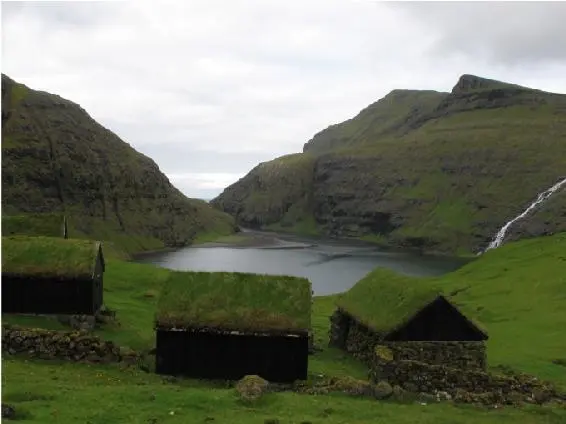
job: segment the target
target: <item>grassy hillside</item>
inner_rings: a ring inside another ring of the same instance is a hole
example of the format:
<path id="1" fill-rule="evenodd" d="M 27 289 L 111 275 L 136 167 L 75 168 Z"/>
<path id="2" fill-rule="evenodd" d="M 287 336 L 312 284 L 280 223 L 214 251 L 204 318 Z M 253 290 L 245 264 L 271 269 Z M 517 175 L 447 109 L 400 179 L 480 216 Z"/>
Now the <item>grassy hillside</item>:
<path id="1" fill-rule="evenodd" d="M 222 195 L 211 201 L 212 205 L 229 213 L 245 226 L 256 228 L 264 227 L 307 234 L 316 234 L 317 231 L 312 214 L 312 204 L 314 161 L 314 157 L 308 154 L 294 154 L 284 156 L 257 166 L 235 184 L 225 189 Z"/>
<path id="2" fill-rule="evenodd" d="M 212 234 L 228 234 L 234 231 L 233 218 L 212 208 L 206 202 L 187 198 L 172 185 L 153 160 L 139 153 L 113 133 L 96 122 L 79 105 L 53 94 L 33 90 L 2 75 L 2 203 L 3 215 L 15 215 L 53 212 L 64 213 L 71 218 L 78 233 L 114 242 L 129 251 L 136 251 L 188 244 L 199 237 Z"/>
<path id="3" fill-rule="evenodd" d="M 339 148 L 369 143 L 373 143 L 377 138 L 397 134 L 401 134 L 409 130 L 411 126 L 418 122 L 418 117 L 431 112 L 448 94 L 434 91 L 404 90 L 394 90 L 386 96 L 361 111 L 357 116 L 342 123 L 333 125 L 318 133 L 304 145 L 303 152 L 324 153 Z"/>
<path id="4" fill-rule="evenodd" d="M 438 288 L 466 314 L 477 320 L 486 328 L 489 335 L 488 346 L 488 362 L 490 366 L 504 365 L 557 382 L 566 388 L 566 272 L 566 232 L 555 235 L 510 243 L 498 249 L 491 250 L 478 259 L 451 273 L 436 278 L 413 278 L 400 275 L 384 269 L 376 269 L 338 299 L 337 304 L 368 324 L 382 319 L 380 304 L 393 301 L 388 297 L 382 295 L 381 282 L 387 287 L 394 285 L 413 286 L 415 291 L 423 291 L 432 286 Z"/>
<path id="5" fill-rule="evenodd" d="M 354 398 L 339 394 L 310 396 L 287 393 L 272 393 L 252 407 L 241 404 L 232 390 L 216 383 L 190 380 L 169 381 L 157 375 L 111 366 L 74 364 L 4 357 L 2 364 L 2 400 L 13 404 L 26 415 L 28 423 L 105 423 L 109 422 L 158 423 L 212 422 L 219 423 L 263 423 L 268 419 L 278 419 L 280 423 L 366 423 L 370 422 L 451 424 L 520 423 L 560 424 L 566 419 L 566 409 L 557 407 L 537 407 L 488 409 L 444 403 L 423 405 L 419 402 L 398 403 Z M 453 273 L 434 280 L 444 286 L 461 308 L 480 317 L 487 327 L 490 337 L 488 352 L 490 365 L 504 365 L 530 372 L 558 383 L 566 383 L 566 366 L 551 362 L 565 357 L 566 340 L 564 336 L 566 300 L 565 266 L 566 234 L 513 243 L 487 253 L 476 261 Z M 105 302 L 117 312 L 118 323 L 96 331 L 101 336 L 137 350 L 147 350 L 154 345 L 153 322 L 160 292 L 172 271 L 147 265 L 123 262 L 109 259 L 105 276 Z M 326 348 L 309 358 L 309 373 L 313 379 L 319 375 L 365 379 L 367 370 L 338 349 Z M 335 308 L 336 296 L 314 297 L 312 323 L 317 344 L 324 347 L 328 339 L 329 317 Z M 3 315 L 3 322 L 63 329 L 58 321 L 41 318 Z M 377 291 L 369 290 L 364 297 L 367 301 L 365 310 L 370 313 L 380 301 Z M 417 280 L 395 275 L 406 282 L 428 284 L 429 279 Z M 376 271 L 372 274 L 377 281 L 381 275 L 390 278 L 391 274 L 385 271 Z"/>
<path id="6" fill-rule="evenodd" d="M 292 207 L 304 212 L 296 219 L 311 220 L 313 231 L 345 237 L 373 237 L 394 245 L 420 248 L 426 250 L 466 254 L 481 250 L 504 223 L 522 211 L 540 192 L 566 176 L 566 96 L 464 75 L 449 94 L 412 91 L 394 92 L 363 111 L 355 118 L 321 132 L 305 145 L 305 152 L 312 161 L 313 176 L 310 190 L 311 202 L 307 209 L 293 202 Z M 554 233 L 566 230 L 566 197 L 559 193 L 550 202 L 511 231 L 510 239 Z M 226 189 L 213 203 L 242 221 L 236 210 L 257 211 L 246 220 L 277 225 L 276 217 L 266 215 L 255 200 L 256 187 L 244 183 L 248 176 Z M 280 188 L 277 183 L 269 192 L 269 202 L 280 202 Z M 294 179 L 294 173 L 290 170 L 286 179 Z"/>

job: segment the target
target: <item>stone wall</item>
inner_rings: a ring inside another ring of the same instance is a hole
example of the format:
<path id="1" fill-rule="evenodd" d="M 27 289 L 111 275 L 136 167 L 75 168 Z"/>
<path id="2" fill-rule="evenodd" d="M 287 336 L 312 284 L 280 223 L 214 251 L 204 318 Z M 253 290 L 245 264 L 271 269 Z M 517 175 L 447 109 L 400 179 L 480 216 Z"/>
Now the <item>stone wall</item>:
<path id="1" fill-rule="evenodd" d="M 455 341 L 437 342 L 413 341 L 383 342 L 381 335 L 361 324 L 341 311 L 336 311 L 331 317 L 330 340 L 328 345 L 341 348 L 352 354 L 355 358 L 370 366 L 373 360 L 376 346 L 380 346 L 387 351 L 385 354 L 395 360 L 411 360 L 434 364 L 440 364 L 464 368 L 477 368 L 484 369 L 486 365 L 486 351 L 484 342 L 461 342 Z"/>
<path id="2" fill-rule="evenodd" d="M 330 347 L 336 347 L 341 349 L 345 349 L 345 345 L 346 339 L 349 329 L 350 322 L 350 318 L 338 309 L 330 317 L 329 344 Z"/>
<path id="3" fill-rule="evenodd" d="M 135 352 L 123 350 L 112 342 L 102 340 L 98 337 L 83 331 L 60 331 L 28 328 L 9 325 L 3 325 L 2 330 L 2 353 L 10 355 L 22 354 L 30 357 L 44 359 L 56 359 L 85 362 L 107 363 L 112 362 L 135 362 L 138 356 Z"/>
<path id="4" fill-rule="evenodd" d="M 461 341 L 429 342 L 401 341 L 399 342 L 381 342 L 373 347 L 377 351 L 381 350 L 384 354 L 392 356 L 394 360 L 409 360 L 418 361 L 430 364 L 435 364 L 449 366 L 456 368 L 475 369 L 485 369 L 487 364 L 486 353 L 486 346 L 484 342 L 459 342 Z"/>
<path id="5" fill-rule="evenodd" d="M 525 402 L 538 403 L 543 403 L 564 398 L 552 384 L 540 380 L 535 377 L 523 374 L 507 375 L 498 375 L 486 372 L 480 369 L 464 369 L 410 360 L 388 360 L 378 347 L 372 366 L 370 368 L 370 378 L 371 382 L 387 381 L 390 385 L 399 386 L 409 392 L 435 394 L 441 392 L 449 394 L 449 398 L 464 402 L 476 402 L 488 404 Z"/>
<path id="6" fill-rule="evenodd" d="M 345 341 L 345 350 L 353 355 L 357 359 L 368 365 L 370 365 L 374 355 L 374 348 L 381 340 L 381 335 L 371 330 L 366 326 L 359 323 L 353 319 L 349 319 L 349 329 Z"/>

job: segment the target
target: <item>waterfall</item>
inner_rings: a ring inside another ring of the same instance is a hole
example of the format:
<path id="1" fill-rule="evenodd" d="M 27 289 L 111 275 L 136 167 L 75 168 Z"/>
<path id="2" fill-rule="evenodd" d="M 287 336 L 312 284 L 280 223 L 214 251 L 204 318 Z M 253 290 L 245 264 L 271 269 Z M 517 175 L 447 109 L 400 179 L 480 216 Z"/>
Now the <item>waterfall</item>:
<path id="1" fill-rule="evenodd" d="M 566 177 L 548 189 L 538 194 L 537 198 L 520 214 L 515 217 L 506 223 L 498 232 L 485 250 L 484 252 L 490 249 L 499 247 L 502 243 L 510 227 L 517 221 L 525 217 L 533 210 L 538 206 L 544 202 L 549 198 L 557 191 L 564 186 L 566 186 Z"/>

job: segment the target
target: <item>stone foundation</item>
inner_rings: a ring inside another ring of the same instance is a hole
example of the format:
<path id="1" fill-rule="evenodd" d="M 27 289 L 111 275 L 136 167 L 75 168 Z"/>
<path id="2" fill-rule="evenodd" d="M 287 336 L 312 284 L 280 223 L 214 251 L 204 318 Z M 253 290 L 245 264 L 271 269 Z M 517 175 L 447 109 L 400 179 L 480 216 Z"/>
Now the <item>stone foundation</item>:
<path id="1" fill-rule="evenodd" d="M 105 341 L 85 331 L 69 331 L 71 332 L 26 328 L 17 326 L 5 325 L 2 328 L 2 353 L 10 355 L 19 354 L 34 358 L 47 359 L 57 359 L 73 361 L 101 363 L 120 362 L 136 362 L 139 356 L 132 351 L 126 352 L 111 341 Z"/>
<path id="2" fill-rule="evenodd" d="M 487 364 L 486 353 L 486 347 L 484 342 L 463 342 L 457 341 L 435 342 L 427 342 L 402 341 L 398 342 L 382 342 L 374 346 L 374 350 L 380 350 L 397 361 L 408 360 L 423 362 L 429 364 L 434 364 L 466 369 L 485 369 Z"/>

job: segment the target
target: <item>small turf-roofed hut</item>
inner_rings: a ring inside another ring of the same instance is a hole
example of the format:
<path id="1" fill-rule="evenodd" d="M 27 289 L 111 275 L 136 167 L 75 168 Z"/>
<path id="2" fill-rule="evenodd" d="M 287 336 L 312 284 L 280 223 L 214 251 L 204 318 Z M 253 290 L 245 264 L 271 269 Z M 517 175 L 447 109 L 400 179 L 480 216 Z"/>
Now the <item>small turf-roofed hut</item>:
<path id="1" fill-rule="evenodd" d="M 17 235 L 40 236 L 69 238 L 67 217 L 61 213 L 34 213 L 36 214 L 12 215 L 6 215 L 2 216 L 2 236 Z"/>
<path id="2" fill-rule="evenodd" d="M 344 349 L 370 365 L 374 359 L 376 345 L 389 351 L 395 360 L 413 360 L 431 364 L 439 364 L 456 367 L 475 368 L 485 368 L 486 362 L 485 342 L 488 338 L 487 334 L 477 322 L 464 315 L 441 291 L 426 281 L 422 281 L 380 269 L 369 274 L 342 296 L 337 303 L 338 308 L 331 318 L 330 345 Z"/>
<path id="3" fill-rule="evenodd" d="M 2 238 L 2 313 L 51 314 L 69 314 L 95 315 L 103 304 L 103 274 L 105 270 L 105 263 L 101 243 L 88 240 L 68 239 L 49 237 L 10 236 Z"/>
<path id="4" fill-rule="evenodd" d="M 272 382 L 289 382 L 307 377 L 311 306 L 311 284 L 307 279 L 287 276 L 273 276 L 243 273 L 213 272 L 174 272 L 163 288 L 156 316 L 156 372 L 161 374 L 180 375 L 195 378 L 234 380 L 247 375 L 258 375 Z"/>

